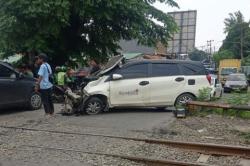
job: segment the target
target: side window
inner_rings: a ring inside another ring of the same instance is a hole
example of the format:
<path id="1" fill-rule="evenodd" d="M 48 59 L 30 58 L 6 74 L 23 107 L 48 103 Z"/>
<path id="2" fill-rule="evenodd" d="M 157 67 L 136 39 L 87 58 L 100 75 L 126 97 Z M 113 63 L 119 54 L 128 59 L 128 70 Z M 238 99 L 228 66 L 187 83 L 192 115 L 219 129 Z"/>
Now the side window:
<path id="1" fill-rule="evenodd" d="M 11 70 L 8 68 L 4 66 L 0 65 L 0 78 L 11 78 L 16 77 L 14 75 L 15 73 Z"/>
<path id="2" fill-rule="evenodd" d="M 124 75 L 122 76 L 126 79 L 135 78 L 140 78 L 147 77 L 148 75 L 148 64 L 136 64 L 138 65 L 134 65 L 126 67 L 120 70 L 119 69 L 119 74 Z"/>
<path id="3" fill-rule="evenodd" d="M 152 64 L 152 75 L 153 77 L 162 76 L 172 76 L 179 75 L 181 74 L 179 69 L 177 65 L 178 64 Z"/>
<path id="4" fill-rule="evenodd" d="M 201 66 L 193 64 L 180 64 L 182 68 L 182 71 L 184 75 L 205 75 L 206 73 L 205 69 Z"/>

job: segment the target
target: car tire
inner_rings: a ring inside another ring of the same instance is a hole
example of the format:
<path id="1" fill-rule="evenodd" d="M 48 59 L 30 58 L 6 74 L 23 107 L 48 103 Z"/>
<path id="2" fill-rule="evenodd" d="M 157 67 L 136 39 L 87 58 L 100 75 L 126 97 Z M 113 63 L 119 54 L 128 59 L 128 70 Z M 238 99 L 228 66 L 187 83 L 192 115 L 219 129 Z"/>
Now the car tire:
<path id="1" fill-rule="evenodd" d="M 29 108 L 32 110 L 36 110 L 40 109 L 42 105 L 42 101 L 41 96 L 39 93 L 34 93 L 36 92 L 32 93 L 29 99 L 29 103 L 27 104 L 29 104 Z"/>
<path id="2" fill-rule="evenodd" d="M 97 97 L 93 97 L 91 98 L 85 103 L 85 107 L 84 109 L 86 114 L 91 115 L 95 115 L 101 113 L 104 109 L 104 102 L 100 99 Z"/>
<path id="3" fill-rule="evenodd" d="M 178 106 L 185 106 L 185 105 L 187 102 L 195 100 L 195 96 L 192 95 L 188 93 L 185 93 L 177 97 L 176 102 L 175 100 L 175 104 L 176 108 Z"/>

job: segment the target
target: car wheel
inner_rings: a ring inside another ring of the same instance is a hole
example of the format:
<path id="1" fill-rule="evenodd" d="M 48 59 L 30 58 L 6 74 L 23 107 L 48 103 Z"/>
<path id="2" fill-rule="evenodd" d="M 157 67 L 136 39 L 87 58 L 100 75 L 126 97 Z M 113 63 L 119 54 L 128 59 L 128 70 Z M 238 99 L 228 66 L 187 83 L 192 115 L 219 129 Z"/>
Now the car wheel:
<path id="1" fill-rule="evenodd" d="M 85 106 L 85 110 L 86 114 L 91 115 L 95 115 L 103 111 L 104 107 L 104 104 L 102 100 L 96 97 L 92 97 L 94 98 L 90 98 L 86 103 Z"/>
<path id="2" fill-rule="evenodd" d="M 193 95 L 186 93 L 184 94 L 183 94 L 178 97 L 177 98 L 175 104 L 175 106 L 185 106 L 187 102 L 188 103 L 190 101 L 196 100 L 195 99 L 195 97 Z"/>
<path id="3" fill-rule="evenodd" d="M 32 110 L 36 110 L 40 109 L 42 105 L 42 101 L 41 97 L 39 93 L 32 93 L 32 94 L 29 100 L 29 108 Z"/>

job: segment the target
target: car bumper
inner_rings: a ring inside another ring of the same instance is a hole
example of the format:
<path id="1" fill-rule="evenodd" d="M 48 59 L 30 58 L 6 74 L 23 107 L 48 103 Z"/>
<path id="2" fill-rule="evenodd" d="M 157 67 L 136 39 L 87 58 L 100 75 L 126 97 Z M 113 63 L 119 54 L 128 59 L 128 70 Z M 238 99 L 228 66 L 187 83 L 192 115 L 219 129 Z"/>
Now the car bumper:
<path id="1" fill-rule="evenodd" d="M 247 90 L 247 87 L 243 86 L 245 87 L 224 87 L 224 90 L 227 91 L 240 91 Z"/>

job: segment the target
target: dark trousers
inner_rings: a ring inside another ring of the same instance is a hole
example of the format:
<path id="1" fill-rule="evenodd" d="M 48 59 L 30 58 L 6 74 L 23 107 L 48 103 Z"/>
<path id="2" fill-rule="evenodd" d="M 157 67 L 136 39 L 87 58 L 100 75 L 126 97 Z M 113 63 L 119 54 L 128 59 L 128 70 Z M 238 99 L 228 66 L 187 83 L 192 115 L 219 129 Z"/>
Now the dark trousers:
<path id="1" fill-rule="evenodd" d="M 48 89 L 40 89 L 40 91 L 41 95 L 44 108 L 45 112 L 45 113 L 49 114 L 53 114 L 54 112 L 54 106 L 52 100 L 52 88 Z"/>

